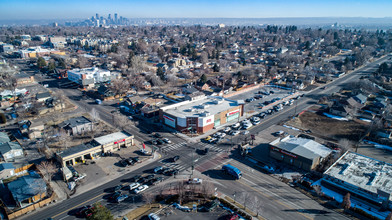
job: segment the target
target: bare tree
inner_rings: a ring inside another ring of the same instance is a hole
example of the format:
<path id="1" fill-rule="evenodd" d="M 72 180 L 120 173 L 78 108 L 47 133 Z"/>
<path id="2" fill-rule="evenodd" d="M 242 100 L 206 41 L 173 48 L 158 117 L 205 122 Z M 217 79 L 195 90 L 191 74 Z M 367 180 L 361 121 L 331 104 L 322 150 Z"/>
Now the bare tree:
<path id="1" fill-rule="evenodd" d="M 116 127 L 122 130 L 123 130 L 129 125 L 129 121 L 126 116 L 118 114 L 113 114 L 113 122 Z"/>
<path id="2" fill-rule="evenodd" d="M 46 161 L 42 161 L 39 165 L 37 165 L 38 170 L 40 171 L 44 179 L 49 183 L 51 182 L 52 178 L 54 175 L 58 170 L 53 162 Z"/>
<path id="3" fill-rule="evenodd" d="M 341 206 L 344 210 L 346 210 L 350 209 L 351 206 L 350 193 L 348 193 L 344 196 Z"/>
<path id="4" fill-rule="evenodd" d="M 177 194 L 179 198 L 179 204 L 182 204 L 183 199 L 185 195 L 185 186 L 184 181 L 178 181 L 176 186 L 175 187 L 175 191 Z"/>
<path id="5" fill-rule="evenodd" d="M 116 95 L 122 95 L 126 93 L 129 90 L 130 86 L 130 85 L 127 80 L 120 79 L 116 79 L 112 81 L 109 87 L 110 90 Z"/>
<path id="6" fill-rule="evenodd" d="M 341 154 L 342 152 L 342 154 L 346 152 L 347 151 L 348 151 L 353 148 L 354 144 L 354 143 L 347 139 L 342 139 L 340 140 L 339 140 L 338 144 L 339 146 L 342 150 Z"/>
<path id="7" fill-rule="evenodd" d="M 99 112 L 94 108 L 92 108 L 89 114 L 91 117 L 94 123 L 95 123 L 99 122 L 97 121 L 100 120 Z"/>
<path id="8" fill-rule="evenodd" d="M 149 208 L 151 208 L 151 204 L 155 201 L 155 197 L 154 194 L 150 193 L 144 193 L 142 198 L 145 203 L 149 205 Z"/>
<path id="9" fill-rule="evenodd" d="M 215 190 L 214 184 L 210 181 L 204 181 L 201 186 L 201 192 L 205 199 L 211 198 L 214 194 Z"/>
<path id="10" fill-rule="evenodd" d="M 67 132 L 65 130 L 61 129 L 59 132 L 59 133 L 58 137 L 60 142 L 65 148 L 66 149 L 68 149 L 71 139 L 71 138 Z"/>

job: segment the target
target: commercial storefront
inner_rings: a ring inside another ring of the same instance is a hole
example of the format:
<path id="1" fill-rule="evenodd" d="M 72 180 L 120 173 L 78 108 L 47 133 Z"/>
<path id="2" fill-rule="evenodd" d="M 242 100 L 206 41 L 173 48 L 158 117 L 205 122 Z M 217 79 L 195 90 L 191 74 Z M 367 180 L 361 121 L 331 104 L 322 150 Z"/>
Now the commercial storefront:
<path id="1" fill-rule="evenodd" d="M 160 119 L 162 123 L 181 132 L 191 132 L 204 133 L 216 127 L 222 126 L 228 122 L 237 120 L 243 115 L 243 104 L 239 104 L 235 101 L 229 100 L 219 97 L 204 97 L 202 99 L 187 101 L 164 107 L 160 109 Z"/>
<path id="2" fill-rule="evenodd" d="M 122 147 L 127 147 L 133 145 L 134 136 L 124 131 L 118 132 L 96 138 L 90 142 L 69 148 L 59 153 L 56 153 L 56 156 L 59 162 L 64 166 L 70 165 L 74 165 L 85 162 L 87 160 L 93 160 L 99 157 L 104 153 L 109 153 L 118 150 Z"/>

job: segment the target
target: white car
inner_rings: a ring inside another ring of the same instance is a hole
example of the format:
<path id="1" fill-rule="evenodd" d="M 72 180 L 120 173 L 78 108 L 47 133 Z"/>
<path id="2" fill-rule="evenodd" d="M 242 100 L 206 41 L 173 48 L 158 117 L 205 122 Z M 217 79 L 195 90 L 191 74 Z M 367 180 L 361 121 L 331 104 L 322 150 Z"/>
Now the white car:
<path id="1" fill-rule="evenodd" d="M 248 129 L 253 126 L 251 123 L 247 123 L 243 125 L 243 129 L 247 130 Z"/>
<path id="2" fill-rule="evenodd" d="M 133 190 L 139 187 L 140 187 L 140 183 L 136 183 L 138 182 L 134 183 L 133 183 L 129 185 L 129 190 Z"/>
<path id="3" fill-rule="evenodd" d="M 241 126 L 240 123 L 236 123 L 232 125 L 232 128 L 235 129 L 239 128 Z"/>
<path id="4" fill-rule="evenodd" d="M 190 179 L 186 182 L 189 184 L 201 184 L 202 183 L 202 179 L 198 178 L 192 178 L 194 179 Z"/>
<path id="5" fill-rule="evenodd" d="M 166 143 L 170 143 L 168 144 L 172 143 L 168 138 L 163 138 L 162 140 Z"/>
<path id="6" fill-rule="evenodd" d="M 226 132 L 226 133 L 231 131 L 231 128 L 230 127 L 227 127 L 222 131 Z"/>
<path id="7" fill-rule="evenodd" d="M 246 119 L 242 121 L 241 122 L 242 126 L 243 125 L 251 122 L 247 119 Z"/>
<path id="8" fill-rule="evenodd" d="M 238 135 L 240 132 L 241 131 L 236 130 L 234 131 L 232 131 L 231 135 L 234 136 Z"/>
<path id="9" fill-rule="evenodd" d="M 226 133 L 220 133 L 222 134 L 218 137 L 222 138 L 226 136 Z"/>
<path id="10" fill-rule="evenodd" d="M 207 142 L 211 143 L 215 142 L 217 139 L 218 138 L 212 138 Z"/>
<path id="11" fill-rule="evenodd" d="M 252 116 L 252 121 L 260 121 L 260 118 L 255 116 L 253 118 Z"/>
<path id="12" fill-rule="evenodd" d="M 248 130 L 246 130 L 241 133 L 244 135 L 246 135 L 250 133 Z"/>
<path id="13" fill-rule="evenodd" d="M 149 188 L 147 185 L 143 185 L 141 186 L 140 186 L 133 191 L 135 192 L 133 193 L 138 194 L 144 191 Z"/>
<path id="14" fill-rule="evenodd" d="M 133 120 L 133 117 L 132 116 L 128 116 L 129 121 L 130 120 Z"/>
<path id="15" fill-rule="evenodd" d="M 222 133 L 220 132 L 215 132 L 217 133 L 213 134 L 213 137 L 217 138 L 218 136 L 219 138 Z"/>
<path id="16" fill-rule="evenodd" d="M 253 121 L 252 124 L 255 125 L 259 124 L 261 122 L 259 121 Z"/>

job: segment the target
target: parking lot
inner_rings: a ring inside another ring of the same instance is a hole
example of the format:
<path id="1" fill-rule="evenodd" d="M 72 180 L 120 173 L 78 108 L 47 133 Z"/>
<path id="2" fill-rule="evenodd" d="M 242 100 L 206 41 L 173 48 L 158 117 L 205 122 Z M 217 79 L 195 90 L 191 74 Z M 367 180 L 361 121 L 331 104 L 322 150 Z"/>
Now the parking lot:
<path id="1" fill-rule="evenodd" d="M 230 215 L 230 212 L 226 210 L 219 206 L 217 206 L 213 211 L 207 212 L 185 212 L 174 208 L 164 209 L 159 213 L 158 212 L 158 216 L 162 219 L 169 220 L 175 220 L 179 219 L 188 220 L 197 220 L 202 219 L 206 220 L 227 219 L 231 219 L 227 217 L 231 216 Z M 149 219 L 145 217 L 144 217 L 140 219 Z"/>
<path id="2" fill-rule="evenodd" d="M 260 112 L 261 111 L 261 107 L 266 104 L 265 101 L 269 102 L 272 100 L 282 99 L 290 95 L 291 90 L 287 90 L 265 86 L 264 87 L 256 89 L 251 90 L 238 95 L 233 96 L 228 99 L 233 100 L 245 100 L 244 113 L 256 111 Z"/>

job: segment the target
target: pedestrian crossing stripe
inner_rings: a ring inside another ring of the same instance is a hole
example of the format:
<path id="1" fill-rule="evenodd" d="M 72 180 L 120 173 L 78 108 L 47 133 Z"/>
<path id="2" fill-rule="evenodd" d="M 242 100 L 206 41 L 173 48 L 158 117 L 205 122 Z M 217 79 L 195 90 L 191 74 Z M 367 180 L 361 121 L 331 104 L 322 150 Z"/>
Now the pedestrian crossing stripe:
<path id="1" fill-rule="evenodd" d="M 162 147 L 162 150 L 168 152 L 168 151 L 172 151 L 177 149 L 188 144 L 187 142 L 182 142 L 173 145 Z M 198 145 L 202 147 L 207 147 L 216 152 L 222 152 L 225 150 L 213 145 L 206 143 L 199 143 Z"/>

